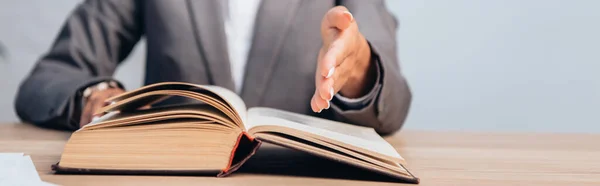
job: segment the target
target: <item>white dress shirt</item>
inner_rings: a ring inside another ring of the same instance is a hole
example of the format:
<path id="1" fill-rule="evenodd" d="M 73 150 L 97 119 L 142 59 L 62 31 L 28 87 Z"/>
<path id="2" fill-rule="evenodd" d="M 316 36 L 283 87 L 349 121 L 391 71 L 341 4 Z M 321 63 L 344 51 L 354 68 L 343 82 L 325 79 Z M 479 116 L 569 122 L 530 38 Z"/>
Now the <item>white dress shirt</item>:
<path id="1" fill-rule="evenodd" d="M 253 33 L 256 16 L 260 4 L 260 0 L 226 0 L 222 2 L 227 4 L 225 6 L 224 16 L 225 34 L 226 32 L 229 59 L 231 68 L 231 72 L 235 86 L 235 91 L 239 94 L 241 91 L 243 84 L 243 80 L 249 51 L 252 44 Z"/>

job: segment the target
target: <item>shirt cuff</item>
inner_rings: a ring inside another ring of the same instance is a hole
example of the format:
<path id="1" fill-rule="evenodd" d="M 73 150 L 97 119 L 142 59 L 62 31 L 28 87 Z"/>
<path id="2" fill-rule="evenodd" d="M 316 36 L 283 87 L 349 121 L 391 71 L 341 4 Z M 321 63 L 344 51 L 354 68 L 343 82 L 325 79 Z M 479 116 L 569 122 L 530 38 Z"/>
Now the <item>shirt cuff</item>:
<path id="1" fill-rule="evenodd" d="M 375 62 L 376 68 L 376 83 L 370 91 L 365 95 L 361 97 L 357 98 L 348 98 L 343 96 L 339 94 L 334 95 L 334 97 L 331 102 L 340 108 L 340 109 L 345 110 L 360 110 L 368 106 L 371 102 L 375 100 L 379 94 L 382 86 L 381 80 L 381 76 L 382 72 L 379 62 L 379 58 L 375 56 L 372 60 Z"/>

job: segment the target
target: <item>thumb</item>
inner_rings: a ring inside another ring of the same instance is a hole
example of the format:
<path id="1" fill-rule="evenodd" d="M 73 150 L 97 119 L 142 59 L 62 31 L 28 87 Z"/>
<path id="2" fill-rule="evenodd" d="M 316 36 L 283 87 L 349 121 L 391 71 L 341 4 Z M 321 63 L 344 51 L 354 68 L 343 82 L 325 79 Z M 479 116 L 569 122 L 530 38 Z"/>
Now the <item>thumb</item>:
<path id="1" fill-rule="evenodd" d="M 343 6 L 336 6 L 328 11 L 325 16 L 322 23 L 321 27 L 322 35 L 325 36 L 329 35 L 328 31 L 329 32 L 333 29 L 336 31 L 342 31 L 349 27 L 354 21 L 353 15 L 349 12 L 347 8 Z"/>

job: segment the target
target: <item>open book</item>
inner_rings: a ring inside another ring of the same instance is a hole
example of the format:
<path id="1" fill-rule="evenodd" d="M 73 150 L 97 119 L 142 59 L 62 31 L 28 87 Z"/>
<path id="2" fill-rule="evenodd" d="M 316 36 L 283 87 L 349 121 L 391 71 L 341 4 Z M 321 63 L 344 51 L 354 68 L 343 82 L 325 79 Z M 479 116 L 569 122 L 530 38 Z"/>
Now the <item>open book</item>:
<path id="1" fill-rule="evenodd" d="M 108 99 L 112 104 L 102 108 L 98 113 L 106 113 L 104 116 L 74 132 L 66 145 L 60 160 L 53 168 L 57 173 L 161 174 L 210 174 L 225 176 L 237 170 L 256 150 L 262 142 L 270 143 L 306 152 L 397 178 L 408 182 L 417 183 L 418 179 L 404 167 L 405 162 L 395 149 L 372 129 L 269 108 L 251 108 L 247 110 L 241 98 L 229 90 L 214 86 L 203 86 L 187 83 L 170 82 L 150 85 Z M 146 109 L 139 109 L 174 96 L 179 96 L 199 100 L 205 104 L 169 106 Z"/>

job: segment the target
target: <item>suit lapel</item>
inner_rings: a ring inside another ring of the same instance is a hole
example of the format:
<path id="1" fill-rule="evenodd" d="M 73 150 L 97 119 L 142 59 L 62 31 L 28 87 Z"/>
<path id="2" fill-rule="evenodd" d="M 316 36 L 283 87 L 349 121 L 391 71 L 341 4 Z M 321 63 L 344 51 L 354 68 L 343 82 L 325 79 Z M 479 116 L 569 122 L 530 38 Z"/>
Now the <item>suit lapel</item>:
<path id="1" fill-rule="evenodd" d="M 276 63 L 278 55 L 283 45 L 286 35 L 296 13 L 297 8 L 300 4 L 300 0 L 262 0 L 260 7 L 257 13 L 256 21 L 254 27 L 254 35 L 251 50 L 250 48 L 242 92 L 242 97 L 248 106 L 254 106 L 259 105 L 262 100 Z"/>
<path id="2" fill-rule="evenodd" d="M 218 0 L 188 0 L 188 5 L 192 23 L 196 35 L 196 39 L 203 55 L 206 65 L 210 83 L 219 86 L 234 90 L 234 85 L 231 73 L 230 64 L 228 56 L 226 38 L 224 27 L 223 11 Z"/>

